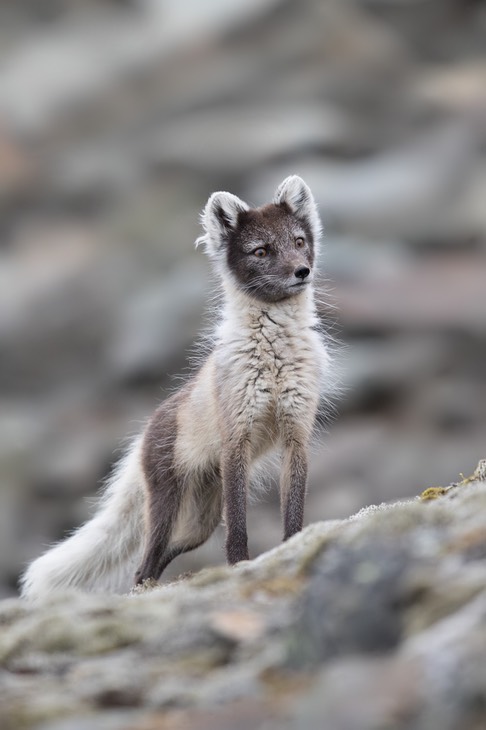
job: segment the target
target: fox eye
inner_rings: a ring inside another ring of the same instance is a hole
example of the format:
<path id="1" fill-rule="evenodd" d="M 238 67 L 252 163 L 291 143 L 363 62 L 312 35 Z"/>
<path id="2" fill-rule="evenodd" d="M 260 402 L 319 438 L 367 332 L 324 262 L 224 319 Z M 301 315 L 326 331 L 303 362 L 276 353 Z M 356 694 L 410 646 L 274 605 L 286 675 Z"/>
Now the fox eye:
<path id="1" fill-rule="evenodd" d="M 299 237 L 295 239 L 295 244 L 297 248 L 302 248 L 305 246 L 305 242 L 304 238 L 300 237 Z"/>
<path id="2" fill-rule="evenodd" d="M 264 258 L 267 254 L 266 248 L 260 247 L 253 251 L 253 254 L 258 258 Z"/>

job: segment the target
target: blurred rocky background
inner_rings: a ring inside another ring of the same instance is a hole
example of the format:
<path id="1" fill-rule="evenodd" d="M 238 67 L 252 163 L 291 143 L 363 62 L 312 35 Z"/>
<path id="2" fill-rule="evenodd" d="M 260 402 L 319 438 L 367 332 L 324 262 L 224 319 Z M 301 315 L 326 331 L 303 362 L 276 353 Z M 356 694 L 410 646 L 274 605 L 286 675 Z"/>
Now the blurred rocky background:
<path id="1" fill-rule="evenodd" d="M 313 457 L 307 521 L 347 516 L 366 504 L 396 499 L 457 478 L 484 456 L 486 433 L 486 3 L 476 0 L 133 0 L 26 0 L 0 4 L 0 597 L 13 594 L 21 566 L 90 514 L 90 500 L 130 434 L 135 434 L 186 367 L 189 348 L 206 320 L 203 314 L 214 289 L 207 260 L 192 245 L 199 232 L 198 214 L 212 190 L 227 189 L 256 205 L 266 202 L 284 175 L 300 173 L 314 190 L 325 224 L 323 316 L 341 343 L 343 393 L 333 425 L 318 441 Z M 281 540 L 276 490 L 249 514 L 252 555 Z M 203 548 L 173 564 L 171 574 L 223 561 L 220 533 Z"/>

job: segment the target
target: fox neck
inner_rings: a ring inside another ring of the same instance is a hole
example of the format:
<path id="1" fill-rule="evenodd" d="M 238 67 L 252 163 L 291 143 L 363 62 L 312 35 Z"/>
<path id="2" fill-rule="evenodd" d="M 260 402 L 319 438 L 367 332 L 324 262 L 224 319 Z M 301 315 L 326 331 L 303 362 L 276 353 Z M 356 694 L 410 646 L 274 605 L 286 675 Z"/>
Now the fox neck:
<path id="1" fill-rule="evenodd" d="M 276 302 L 262 302 L 249 296 L 243 292 L 231 281 L 224 281 L 223 287 L 224 291 L 223 324 L 219 331 L 223 339 L 234 336 L 236 332 L 242 332 L 259 328 L 263 315 L 267 315 L 276 326 L 284 330 L 290 327 L 294 330 L 299 327 L 303 329 L 313 327 L 317 322 L 317 318 L 312 284 L 307 285 L 306 289 L 295 296 Z"/>

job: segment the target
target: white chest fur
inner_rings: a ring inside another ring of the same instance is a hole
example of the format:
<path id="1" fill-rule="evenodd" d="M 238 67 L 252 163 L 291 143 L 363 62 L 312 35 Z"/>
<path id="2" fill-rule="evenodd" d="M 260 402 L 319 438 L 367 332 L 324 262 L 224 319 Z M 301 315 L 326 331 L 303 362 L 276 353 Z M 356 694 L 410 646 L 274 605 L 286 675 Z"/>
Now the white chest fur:
<path id="1" fill-rule="evenodd" d="M 227 307 L 217 335 L 214 349 L 195 381 L 189 398 L 179 409 L 177 445 L 178 460 L 186 468 L 198 468 L 206 464 L 219 462 L 222 444 L 227 437 L 250 438 L 255 459 L 282 440 L 282 427 L 289 421 L 302 427 L 307 437 L 312 430 L 320 394 L 328 379 L 329 357 L 322 339 L 313 328 L 316 323 L 311 290 L 285 303 L 268 306 L 249 305 L 247 298 L 239 297 L 235 291 Z"/>
<path id="2" fill-rule="evenodd" d="M 327 364 L 328 357 L 321 339 L 313 328 L 316 322 L 310 290 L 292 299 L 270 305 L 249 304 L 247 299 L 238 302 L 227 311 L 225 320 L 221 328 L 215 354 L 217 365 L 219 395 L 229 422 L 241 433 L 248 432 L 254 441 L 267 445 L 279 438 L 282 423 L 289 420 L 305 423 L 308 429 L 312 427 L 318 402 L 323 370 Z"/>

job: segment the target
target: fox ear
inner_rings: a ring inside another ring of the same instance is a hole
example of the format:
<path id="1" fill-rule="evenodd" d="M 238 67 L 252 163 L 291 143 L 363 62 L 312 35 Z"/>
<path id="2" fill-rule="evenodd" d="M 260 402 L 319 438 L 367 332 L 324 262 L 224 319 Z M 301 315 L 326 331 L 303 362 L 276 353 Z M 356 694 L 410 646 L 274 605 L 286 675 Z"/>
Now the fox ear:
<path id="1" fill-rule="evenodd" d="M 317 241 L 321 233 L 321 225 L 317 208 L 314 198 L 307 184 L 298 175 L 293 175 L 286 178 L 278 187 L 275 193 L 273 201 L 275 205 L 281 205 L 285 204 L 294 216 L 308 225 L 313 235 L 315 241 Z"/>
<path id="2" fill-rule="evenodd" d="M 236 196 L 227 192 L 215 192 L 210 197 L 201 215 L 201 223 L 206 233 L 196 241 L 196 245 L 204 244 L 206 253 L 211 256 L 215 256 L 220 253 L 228 239 L 229 235 L 235 230 L 238 224 L 239 215 L 249 210 L 249 206 Z"/>

